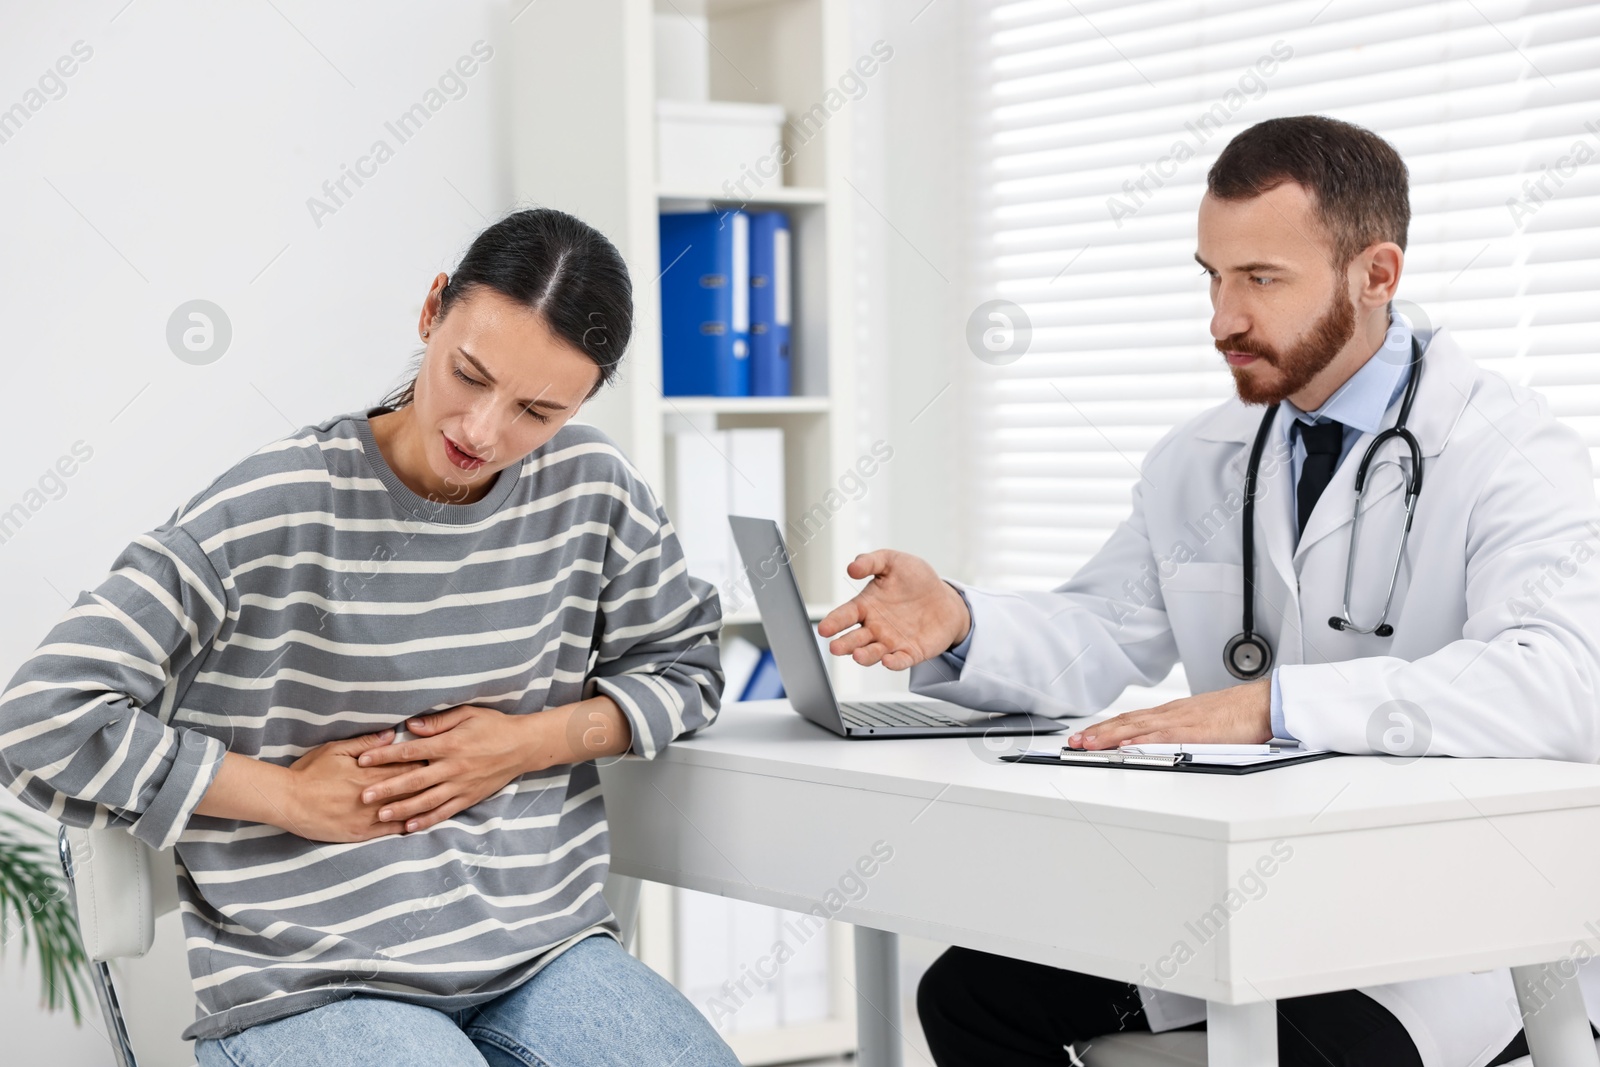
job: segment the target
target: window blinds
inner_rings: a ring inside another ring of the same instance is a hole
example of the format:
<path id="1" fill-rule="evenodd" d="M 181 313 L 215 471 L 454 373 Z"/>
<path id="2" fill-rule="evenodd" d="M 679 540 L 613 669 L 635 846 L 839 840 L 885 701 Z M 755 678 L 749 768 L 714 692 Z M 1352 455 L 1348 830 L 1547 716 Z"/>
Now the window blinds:
<path id="1" fill-rule="evenodd" d="M 1600 439 L 1600 3 L 1348 0 L 1194 2 L 1106 0 L 1027 0 L 973 4 L 976 184 L 971 225 L 973 304 L 997 298 L 1019 306 L 1033 329 L 1026 352 L 1011 362 L 970 359 L 973 569 L 979 586 L 1049 589 L 1079 568 L 1129 511 L 1131 488 L 1144 453 L 1165 431 L 1230 395 L 1232 382 L 1210 341 L 1207 280 L 1193 260 L 1197 209 L 1209 166 L 1232 135 L 1267 117 L 1315 113 L 1355 122 L 1388 138 L 1409 165 L 1413 214 L 1398 301 L 1433 325 L 1448 325 L 1479 363 L 1545 392 L 1557 413 L 1585 434 L 1593 457 Z M 1180 673 L 1158 694 L 1127 695 L 1133 705 L 1182 692 Z"/>

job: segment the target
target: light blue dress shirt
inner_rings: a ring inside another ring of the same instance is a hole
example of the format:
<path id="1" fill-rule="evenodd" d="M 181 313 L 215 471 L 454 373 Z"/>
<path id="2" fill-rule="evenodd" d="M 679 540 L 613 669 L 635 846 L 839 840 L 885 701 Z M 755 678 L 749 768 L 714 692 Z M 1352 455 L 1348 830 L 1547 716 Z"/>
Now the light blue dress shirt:
<path id="1" fill-rule="evenodd" d="M 1409 376 L 1412 331 L 1403 321 L 1392 318 L 1382 346 L 1314 412 L 1302 412 L 1290 400 L 1283 403 L 1292 418 L 1280 420 L 1280 432 L 1284 439 L 1292 439 L 1291 494 L 1295 494 L 1306 451 L 1300 435 L 1290 433 L 1294 421 L 1314 424 L 1331 419 L 1343 424 L 1343 436 L 1338 463 L 1342 464 L 1361 435 L 1376 432 L 1382 427 L 1386 411 L 1401 394 Z M 1274 668 L 1271 691 L 1271 724 L 1274 737 L 1293 741 L 1285 725 L 1277 672 Z M 959 673 L 970 650 L 973 626 L 958 645 L 941 655 Z M 964 592 L 958 589 L 967 605 L 970 619 L 971 606 Z"/>

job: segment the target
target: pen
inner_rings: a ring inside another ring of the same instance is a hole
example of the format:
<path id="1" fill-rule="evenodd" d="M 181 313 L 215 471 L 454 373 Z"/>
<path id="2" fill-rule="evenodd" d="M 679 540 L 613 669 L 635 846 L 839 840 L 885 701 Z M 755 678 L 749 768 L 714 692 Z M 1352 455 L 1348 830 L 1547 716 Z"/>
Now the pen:
<path id="1" fill-rule="evenodd" d="M 1246 755 L 1275 753 L 1279 750 L 1270 744 L 1146 744 L 1120 746 L 1121 751 L 1134 754 L 1151 755 L 1171 755 L 1180 754 L 1203 755 Z"/>

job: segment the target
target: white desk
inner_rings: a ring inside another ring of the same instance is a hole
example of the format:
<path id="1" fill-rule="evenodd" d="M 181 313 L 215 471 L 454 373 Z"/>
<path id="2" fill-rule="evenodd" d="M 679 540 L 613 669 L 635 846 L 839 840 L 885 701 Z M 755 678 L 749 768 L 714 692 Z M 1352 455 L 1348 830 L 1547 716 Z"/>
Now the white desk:
<path id="1" fill-rule="evenodd" d="M 1119 769 L 1001 764 L 979 739 L 843 742 L 773 701 L 730 706 L 702 735 L 671 744 L 654 761 L 626 758 L 602 770 L 617 873 L 804 912 L 818 906 L 857 928 L 862 1063 L 870 1067 L 898 1063 L 895 935 L 908 934 L 1198 996 L 1210 1002 L 1208 1041 L 1212 1067 L 1276 1062 L 1274 999 L 1512 965 L 1520 982 L 1540 977 L 1539 964 L 1568 959 L 1578 942 L 1600 950 L 1600 876 L 1600 766 L 1541 761 L 1339 758 L 1239 777 Z M 1539 1067 L 1596 1064 L 1577 981 L 1564 981 L 1528 1021 L 1530 1040 Z M 851 901 L 839 890 L 865 856 L 873 872 Z M 1229 912 L 1225 896 L 1242 881 L 1254 894 Z M 871 863 L 876 842 L 893 857 Z"/>

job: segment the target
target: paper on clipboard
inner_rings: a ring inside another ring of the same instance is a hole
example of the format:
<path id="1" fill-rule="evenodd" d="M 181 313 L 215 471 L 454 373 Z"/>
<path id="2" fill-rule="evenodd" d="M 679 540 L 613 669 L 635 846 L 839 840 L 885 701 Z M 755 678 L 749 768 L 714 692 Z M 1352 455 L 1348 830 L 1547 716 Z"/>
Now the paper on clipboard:
<path id="1" fill-rule="evenodd" d="M 1247 767 L 1299 760 L 1328 751 L 1297 746 L 1248 746 L 1187 744 L 1164 746 L 1126 746 L 1116 749 L 1087 751 L 1060 747 L 1027 750 L 1019 755 L 1037 762 L 1051 760 L 1066 763 L 1116 766 L 1175 767 L 1181 764 L 1226 767 Z M 1238 751 L 1243 748 L 1257 749 L 1260 751 Z"/>

